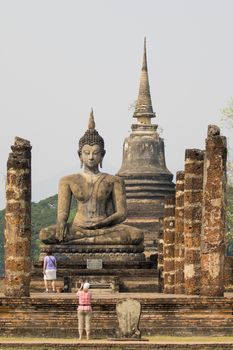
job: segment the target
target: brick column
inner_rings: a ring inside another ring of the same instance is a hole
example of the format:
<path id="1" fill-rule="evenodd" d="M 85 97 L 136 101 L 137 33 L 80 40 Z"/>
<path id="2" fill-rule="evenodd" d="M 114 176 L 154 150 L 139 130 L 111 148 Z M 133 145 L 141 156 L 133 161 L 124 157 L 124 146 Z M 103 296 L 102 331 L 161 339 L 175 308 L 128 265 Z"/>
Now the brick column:
<path id="1" fill-rule="evenodd" d="M 164 244 L 163 248 L 164 262 L 164 293 L 170 294 L 174 293 L 174 254 L 175 232 L 175 198 L 176 197 L 172 196 L 165 199 L 164 210 Z"/>
<path id="2" fill-rule="evenodd" d="M 185 294 L 199 294 L 200 290 L 200 247 L 201 237 L 202 215 L 203 177 L 203 165 L 204 151 L 193 149 L 188 149 L 185 153 L 185 170 L 184 193 L 184 240 L 185 246 L 184 269 Z"/>
<path id="3" fill-rule="evenodd" d="M 163 218 L 159 218 L 159 224 L 158 243 L 158 272 L 159 288 L 159 292 L 163 292 L 164 288 L 164 284 L 163 269 L 164 260 L 163 255 L 163 245 L 164 247 L 163 234 L 164 229 L 163 226 Z"/>
<path id="4" fill-rule="evenodd" d="M 175 249 L 174 253 L 175 261 L 175 294 L 183 294 L 184 292 L 184 234 L 184 171 L 179 171 L 176 175 L 176 194 L 175 217 Z"/>
<path id="5" fill-rule="evenodd" d="M 201 249 L 201 295 L 206 296 L 223 296 L 224 292 L 224 265 L 225 243 L 225 225 L 226 203 L 226 167 L 227 145 L 226 139 L 224 136 L 220 136 L 220 131 L 218 127 L 213 125 L 209 125 L 208 130 L 208 136 L 206 140 L 206 148 L 204 172 L 204 188 L 203 211 L 203 223 Z"/>
<path id="6" fill-rule="evenodd" d="M 31 147 L 29 141 L 16 137 L 14 145 L 11 147 L 12 151 L 9 155 L 7 166 L 6 197 L 5 230 L 5 295 L 11 297 L 25 297 L 30 295 L 29 291 L 30 283 L 31 259 L 30 249 L 31 247 Z"/>

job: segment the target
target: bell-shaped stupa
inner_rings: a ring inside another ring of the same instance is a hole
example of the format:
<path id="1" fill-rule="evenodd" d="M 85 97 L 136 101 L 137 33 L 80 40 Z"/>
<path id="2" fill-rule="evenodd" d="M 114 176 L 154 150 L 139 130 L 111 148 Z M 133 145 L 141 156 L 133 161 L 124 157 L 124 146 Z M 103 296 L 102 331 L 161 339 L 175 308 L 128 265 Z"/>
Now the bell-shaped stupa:
<path id="1" fill-rule="evenodd" d="M 164 199 L 167 195 L 173 195 L 175 190 L 175 186 L 172 181 L 173 176 L 166 166 L 164 150 L 164 142 L 157 132 L 157 125 L 151 123 L 151 118 L 155 117 L 152 105 L 149 82 L 147 65 L 146 44 L 146 38 L 144 44 L 143 63 L 141 73 L 138 97 L 133 117 L 137 119 L 137 122 L 131 126 L 132 131 L 130 135 L 125 139 L 123 147 L 123 156 L 122 165 L 118 173 L 125 180 L 128 211 L 128 216 L 127 223 L 147 230 L 144 241 L 145 247 L 148 252 L 156 250 L 159 227 L 159 218 L 163 217 Z"/>

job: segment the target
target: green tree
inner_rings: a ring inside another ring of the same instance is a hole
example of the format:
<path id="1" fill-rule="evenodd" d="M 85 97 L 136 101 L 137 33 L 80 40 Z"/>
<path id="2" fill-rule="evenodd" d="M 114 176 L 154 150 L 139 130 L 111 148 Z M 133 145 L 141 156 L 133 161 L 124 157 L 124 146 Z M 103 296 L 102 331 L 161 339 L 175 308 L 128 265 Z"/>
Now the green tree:
<path id="1" fill-rule="evenodd" d="M 226 221 L 227 226 L 226 239 L 226 251 L 227 255 L 233 255 L 233 161 L 231 157 L 231 156 L 230 148 L 228 153 L 227 174 L 228 181 L 227 188 L 227 214 L 226 218 L 227 222 Z M 231 129 L 233 129 L 233 98 L 231 98 L 228 104 L 228 106 L 221 110 L 222 116 L 222 120 L 224 121 L 224 125 L 228 126 Z"/>
<path id="2" fill-rule="evenodd" d="M 233 186 L 228 185 L 227 190 L 227 222 L 226 243 L 226 254 L 229 255 L 233 255 Z"/>
<path id="3" fill-rule="evenodd" d="M 48 226 L 56 223 L 57 207 L 57 202 L 59 196 L 55 195 L 40 201 L 40 202 L 36 203 L 32 202 L 31 208 L 32 212 L 32 258 L 35 262 L 37 260 L 39 253 L 40 240 L 39 239 L 39 233 L 41 229 Z M 5 210 L 1 210 L 0 213 L 0 277 L 3 273 L 4 253 L 4 224 Z M 76 211 L 76 205 L 75 200 L 72 200 L 69 221 L 70 222 L 72 221 L 75 215 Z"/>
<path id="4" fill-rule="evenodd" d="M 232 129 L 233 125 L 233 98 L 231 98 L 229 102 L 227 107 L 226 107 L 221 110 L 222 116 L 222 118 Z"/>

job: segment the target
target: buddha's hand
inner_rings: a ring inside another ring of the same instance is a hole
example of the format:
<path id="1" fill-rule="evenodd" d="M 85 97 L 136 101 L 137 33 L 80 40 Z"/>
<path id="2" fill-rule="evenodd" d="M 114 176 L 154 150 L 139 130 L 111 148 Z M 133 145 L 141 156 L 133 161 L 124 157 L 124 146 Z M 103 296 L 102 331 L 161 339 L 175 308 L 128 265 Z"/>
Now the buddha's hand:
<path id="1" fill-rule="evenodd" d="M 64 240 L 66 235 L 67 222 L 64 220 L 60 220 L 57 222 L 56 229 L 56 236 L 57 238 L 60 242 Z"/>
<path id="2" fill-rule="evenodd" d="M 79 225 L 81 228 L 93 230 L 96 229 L 101 228 L 106 225 L 103 225 L 102 221 L 99 222 L 95 222 L 87 223 L 85 225 L 83 224 Z"/>

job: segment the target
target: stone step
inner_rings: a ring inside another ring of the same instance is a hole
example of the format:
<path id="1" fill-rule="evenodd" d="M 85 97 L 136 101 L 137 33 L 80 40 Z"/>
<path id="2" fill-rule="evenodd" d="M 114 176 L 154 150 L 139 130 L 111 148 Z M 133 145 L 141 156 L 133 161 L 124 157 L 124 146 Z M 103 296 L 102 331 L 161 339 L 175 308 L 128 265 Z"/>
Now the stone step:
<path id="1" fill-rule="evenodd" d="M 87 262 L 80 266 L 76 264 L 72 264 L 68 265 L 58 262 L 58 274 L 63 277 L 69 275 L 73 276 L 82 275 L 107 275 L 124 276 L 129 275 L 138 276 L 153 273 L 156 271 L 155 267 L 152 262 L 145 260 L 137 263 L 139 264 L 126 262 L 122 263 L 115 263 L 114 265 L 106 267 L 105 268 L 104 264 L 102 269 L 87 269 Z M 41 276 L 43 264 L 41 263 L 34 263 L 32 271 L 32 276 Z"/>
<path id="2" fill-rule="evenodd" d="M 71 266 L 67 267 L 59 265 L 57 272 L 57 277 L 62 279 L 66 277 L 72 277 L 76 278 L 79 277 L 82 279 L 104 279 L 123 278 L 127 278 L 134 277 L 135 279 L 139 277 L 158 277 L 158 270 L 154 267 L 154 262 L 148 260 L 143 263 L 140 269 L 134 268 L 129 268 L 120 266 L 119 268 L 114 268 L 93 270 L 85 268 L 77 268 L 77 266 Z M 38 264 L 34 266 L 32 276 L 32 280 L 39 280 L 43 278 L 42 269 L 41 265 Z"/>
<path id="3" fill-rule="evenodd" d="M 108 282 L 102 282 L 104 283 L 98 282 L 100 283 L 90 283 L 90 290 L 94 293 L 98 293 L 102 294 L 103 292 L 106 293 L 113 293 L 117 291 L 111 282 L 107 283 Z M 69 290 L 64 290 L 64 281 L 61 279 L 57 279 L 56 282 L 56 293 L 65 293 L 69 292 L 76 293 L 82 282 L 86 282 L 85 281 L 81 281 L 73 282 L 70 286 Z M 30 292 L 33 293 L 40 293 L 44 292 L 45 289 L 44 282 L 40 280 L 33 280 L 31 283 L 30 288 Z"/>
<path id="4" fill-rule="evenodd" d="M 233 305 L 233 297 L 229 296 L 224 298 L 212 298 L 188 296 L 175 297 L 171 295 L 160 295 L 156 293 L 110 293 L 100 294 L 97 290 L 93 292 L 93 301 L 92 336 L 100 338 L 114 337 L 118 325 L 116 311 L 116 303 L 129 297 L 138 300 L 142 306 L 142 312 L 139 326 L 143 336 L 158 335 L 169 335 L 188 336 L 213 335 L 217 336 L 226 335 L 232 335 L 233 323 L 233 317 L 232 313 Z M 75 294 L 52 294 L 35 294 L 30 298 L 10 298 L 0 297 L 0 322 L 1 336 L 54 337 L 76 337 L 78 333 L 77 311 L 77 298 Z"/>
<path id="5" fill-rule="evenodd" d="M 91 290 L 96 290 L 100 291 L 104 290 L 111 293 L 120 292 L 159 292 L 158 283 L 158 271 L 152 269 L 144 271 L 144 275 L 141 273 L 137 275 L 130 274 L 126 276 L 104 275 L 86 275 L 79 274 L 79 276 L 72 276 L 63 278 L 58 276 L 56 283 L 57 291 L 67 291 L 76 292 L 79 287 L 83 283 L 87 280 L 91 285 Z M 45 288 L 43 278 L 33 277 L 31 281 L 30 288 L 30 292 L 43 292 Z M 68 286 L 64 288 L 67 284 Z"/>

